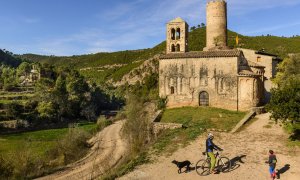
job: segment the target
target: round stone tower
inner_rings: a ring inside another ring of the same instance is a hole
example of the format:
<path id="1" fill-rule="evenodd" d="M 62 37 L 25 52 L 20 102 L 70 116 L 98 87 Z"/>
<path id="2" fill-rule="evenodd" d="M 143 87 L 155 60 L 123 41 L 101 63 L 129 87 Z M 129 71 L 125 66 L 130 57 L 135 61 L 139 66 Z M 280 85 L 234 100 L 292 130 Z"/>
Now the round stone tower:
<path id="1" fill-rule="evenodd" d="M 206 15 L 207 20 L 206 33 L 206 46 L 203 50 L 211 50 L 226 49 L 227 47 L 227 4 L 225 0 L 209 0 L 207 4 L 206 9 L 207 17 Z"/>

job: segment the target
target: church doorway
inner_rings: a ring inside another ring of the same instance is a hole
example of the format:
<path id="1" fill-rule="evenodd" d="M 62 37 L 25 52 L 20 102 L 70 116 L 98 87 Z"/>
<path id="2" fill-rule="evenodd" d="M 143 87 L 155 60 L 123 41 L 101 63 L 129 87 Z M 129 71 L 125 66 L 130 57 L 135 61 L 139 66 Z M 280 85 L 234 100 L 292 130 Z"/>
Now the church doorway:
<path id="1" fill-rule="evenodd" d="M 201 93 L 200 91 L 199 98 L 199 106 L 209 106 L 209 95 L 206 91 L 202 91 Z"/>

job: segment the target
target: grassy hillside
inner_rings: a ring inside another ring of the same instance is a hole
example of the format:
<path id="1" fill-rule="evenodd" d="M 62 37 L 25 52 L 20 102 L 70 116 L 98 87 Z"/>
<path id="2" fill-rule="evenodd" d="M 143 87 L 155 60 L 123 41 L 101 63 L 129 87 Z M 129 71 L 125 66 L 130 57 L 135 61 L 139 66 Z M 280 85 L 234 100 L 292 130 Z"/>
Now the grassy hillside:
<path id="1" fill-rule="evenodd" d="M 53 56 L 46 56 L 31 54 L 22 55 L 21 57 L 32 61 L 57 65 L 60 66 L 70 66 L 80 70 L 81 73 L 92 81 L 99 84 L 109 79 L 120 80 L 122 76 L 142 63 L 136 61 L 143 61 L 157 54 L 165 52 L 165 41 L 153 48 L 133 51 L 124 51 L 108 53 L 102 53 L 74 56 L 63 57 Z M 240 43 L 240 47 L 258 50 L 264 48 L 268 52 L 280 55 L 281 57 L 285 57 L 289 53 L 300 53 L 300 37 L 292 37 L 288 38 L 284 37 L 268 36 L 260 36 L 252 37 L 239 34 Z M 206 32 L 205 28 L 198 28 L 189 33 L 189 51 L 201 51 L 205 46 Z M 235 47 L 235 38 L 238 34 L 229 30 L 228 35 L 228 43 L 230 47 Z M 108 67 L 105 65 L 112 65 L 116 64 L 120 65 L 116 67 Z"/>
<path id="2" fill-rule="evenodd" d="M 60 56 L 46 56 L 31 54 L 25 54 L 20 57 L 31 61 L 52 64 L 58 66 L 65 66 L 72 67 L 81 71 L 79 72 L 93 82 L 101 83 L 110 78 L 117 80 L 121 79 L 124 75 L 134 68 L 139 66 L 143 61 L 149 59 L 155 55 L 163 52 L 165 48 L 165 43 L 161 43 L 153 48 L 149 49 L 136 50 L 132 51 L 122 51 L 110 53 L 101 53 L 85 55 L 64 57 Z M 117 66 L 113 66 L 109 67 L 109 65 L 119 65 Z"/>

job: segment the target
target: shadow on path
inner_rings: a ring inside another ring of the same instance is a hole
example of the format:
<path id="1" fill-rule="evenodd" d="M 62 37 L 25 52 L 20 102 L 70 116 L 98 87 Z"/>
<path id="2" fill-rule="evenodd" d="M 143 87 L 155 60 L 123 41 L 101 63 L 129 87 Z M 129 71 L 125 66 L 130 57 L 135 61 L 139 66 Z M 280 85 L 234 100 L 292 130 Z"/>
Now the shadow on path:
<path id="1" fill-rule="evenodd" d="M 278 179 L 280 179 L 280 175 L 284 173 L 290 169 L 290 165 L 288 164 L 285 165 L 285 166 L 280 169 L 277 169 L 277 173 L 276 174 Z"/>
<path id="2" fill-rule="evenodd" d="M 226 172 L 230 172 L 237 169 L 242 165 L 240 164 L 244 164 L 245 162 L 243 160 L 244 157 L 245 159 L 246 155 L 239 155 L 241 156 L 237 156 L 230 160 L 231 164 L 231 169 L 230 169 Z"/>

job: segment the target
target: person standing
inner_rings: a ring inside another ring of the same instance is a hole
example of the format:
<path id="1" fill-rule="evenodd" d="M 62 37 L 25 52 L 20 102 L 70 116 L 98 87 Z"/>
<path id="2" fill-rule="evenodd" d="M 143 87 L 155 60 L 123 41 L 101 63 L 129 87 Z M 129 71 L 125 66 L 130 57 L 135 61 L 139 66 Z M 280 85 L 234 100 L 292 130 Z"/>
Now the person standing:
<path id="1" fill-rule="evenodd" d="M 269 150 L 269 160 L 265 162 L 269 164 L 269 172 L 272 180 L 274 180 L 276 176 L 276 171 L 275 171 L 277 160 L 276 155 L 275 155 L 273 150 Z"/>

